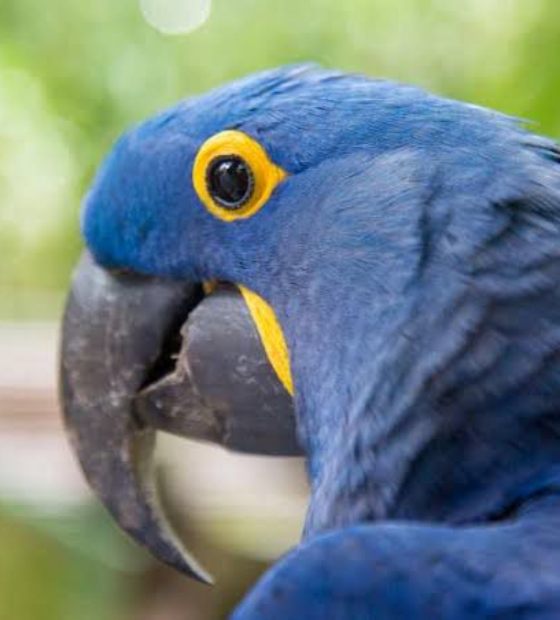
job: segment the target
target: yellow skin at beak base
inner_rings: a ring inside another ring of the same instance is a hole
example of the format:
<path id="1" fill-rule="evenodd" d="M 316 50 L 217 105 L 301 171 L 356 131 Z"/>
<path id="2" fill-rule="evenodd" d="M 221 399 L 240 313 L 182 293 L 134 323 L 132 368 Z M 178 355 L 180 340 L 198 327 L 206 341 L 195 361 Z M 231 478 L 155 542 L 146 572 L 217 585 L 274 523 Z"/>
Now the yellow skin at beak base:
<path id="1" fill-rule="evenodd" d="M 238 286 L 248 307 L 260 337 L 267 356 L 279 379 L 289 393 L 293 397 L 294 390 L 288 350 L 286 342 L 280 325 L 274 311 L 270 305 L 257 294 L 243 286 Z"/>

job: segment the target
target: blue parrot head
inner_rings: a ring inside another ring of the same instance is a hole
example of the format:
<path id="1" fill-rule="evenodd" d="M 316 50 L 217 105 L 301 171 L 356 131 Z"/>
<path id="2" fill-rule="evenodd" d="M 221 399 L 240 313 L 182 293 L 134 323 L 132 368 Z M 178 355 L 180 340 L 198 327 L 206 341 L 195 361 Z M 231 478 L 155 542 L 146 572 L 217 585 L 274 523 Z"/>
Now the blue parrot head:
<path id="1" fill-rule="evenodd" d="M 339 250 L 362 246 L 368 251 L 362 259 L 374 261 L 367 287 L 385 278 L 390 253 L 392 271 L 405 270 L 418 257 L 413 246 L 402 245 L 403 226 L 409 227 L 410 215 L 405 208 L 391 209 L 391 201 L 399 202 L 412 191 L 430 193 L 436 165 L 433 156 L 456 170 L 461 178 L 450 178 L 449 185 L 461 183 L 469 172 L 475 174 L 484 157 L 492 158 L 489 131 L 498 139 L 497 115 L 438 99 L 419 89 L 304 66 L 265 72 L 188 100 L 126 133 L 116 144 L 99 173 L 84 207 L 83 230 L 88 245 L 99 264 L 163 276 L 240 281 L 268 295 L 283 288 L 301 285 L 301 276 L 328 283 L 328 266 L 338 262 Z M 265 167 L 277 167 L 283 173 L 258 209 L 231 207 L 229 217 L 222 216 L 226 209 L 211 209 L 196 186 L 197 177 L 207 185 L 211 161 L 225 154 L 245 156 L 247 147 L 261 148 L 267 161 Z M 214 146 L 216 156 L 195 169 L 196 159 L 208 143 L 223 133 L 223 143 Z M 234 139 L 247 136 L 247 146 Z M 342 278 L 354 275 L 344 270 Z M 285 290 L 286 298 L 295 290 Z M 364 282 L 361 276 L 353 284 Z"/>
<path id="2" fill-rule="evenodd" d="M 529 342 L 525 326 L 532 295 L 556 295 L 528 266 L 544 261 L 557 243 L 559 181 L 556 146 L 523 130 L 511 118 L 475 106 L 440 98 L 418 88 L 305 66 L 267 71 L 183 102 L 124 134 L 107 157 L 85 201 L 82 230 L 89 250 L 100 267 L 177 281 L 228 282 L 245 288 L 271 308 L 287 347 L 300 439 L 308 455 L 314 497 L 307 524 L 308 533 L 348 522 L 395 516 L 469 518 L 496 510 L 532 478 L 524 459 L 507 471 L 493 449 L 472 455 L 465 435 L 478 433 L 510 447 L 519 430 L 519 417 L 537 397 L 519 388 L 545 352 L 541 331 Z M 533 463 L 535 471 L 548 459 L 546 449 Z M 487 476 L 487 486 L 472 483 L 479 476 Z"/>
<path id="3" fill-rule="evenodd" d="M 371 326 L 372 305 L 384 309 L 383 315 L 415 281 L 426 260 L 425 235 L 428 219 L 442 238 L 439 249 L 457 259 L 495 227 L 484 204 L 476 205 L 471 194 L 490 184 L 498 166 L 508 166 L 501 155 L 510 125 L 496 114 L 433 97 L 420 89 L 305 66 L 264 72 L 187 101 L 129 131 L 117 143 L 104 164 L 86 200 L 82 228 L 89 248 L 99 265 L 151 275 L 200 281 L 221 280 L 245 286 L 266 300 L 279 317 L 293 360 L 301 369 L 316 368 L 330 344 L 329 364 L 354 375 L 356 365 L 338 348 L 348 349 L 349 332 L 370 338 L 380 329 Z M 474 203 L 429 214 L 421 205 L 446 192 Z M 210 183 L 236 183 L 241 203 L 220 204 L 219 188 Z M 322 380 L 319 372 L 308 392 L 319 394 L 316 384 Z M 295 372 L 295 381 L 300 384 L 307 372 Z M 217 176 L 229 165 L 229 178 Z M 244 203 L 246 191 L 257 194 Z"/>

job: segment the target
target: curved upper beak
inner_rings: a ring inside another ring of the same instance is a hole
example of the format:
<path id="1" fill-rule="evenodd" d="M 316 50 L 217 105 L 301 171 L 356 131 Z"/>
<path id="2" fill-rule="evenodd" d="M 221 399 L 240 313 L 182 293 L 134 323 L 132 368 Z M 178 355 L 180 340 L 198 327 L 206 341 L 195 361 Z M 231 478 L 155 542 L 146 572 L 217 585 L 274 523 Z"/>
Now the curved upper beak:
<path id="1" fill-rule="evenodd" d="M 190 283 L 165 281 L 122 273 L 111 273 L 99 267 L 85 253 L 75 272 L 62 326 L 61 367 L 61 397 L 68 434 L 89 484 L 123 529 L 162 561 L 201 581 L 210 583 L 211 579 L 182 546 L 159 507 L 153 473 L 152 460 L 157 430 L 217 443 L 232 449 L 264 454 L 297 455 L 301 453 L 296 437 L 292 398 L 274 374 L 242 296 L 234 287 L 219 287 L 210 295 L 205 297 L 200 286 Z"/>

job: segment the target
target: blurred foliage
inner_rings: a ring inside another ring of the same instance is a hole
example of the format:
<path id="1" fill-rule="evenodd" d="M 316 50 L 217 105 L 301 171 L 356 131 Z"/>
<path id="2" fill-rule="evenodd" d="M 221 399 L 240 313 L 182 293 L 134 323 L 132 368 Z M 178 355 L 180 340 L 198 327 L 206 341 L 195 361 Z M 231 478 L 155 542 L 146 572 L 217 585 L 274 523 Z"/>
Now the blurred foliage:
<path id="1" fill-rule="evenodd" d="M 96 620 L 116 620 L 123 617 L 131 596 L 131 581 L 122 569 L 129 562 L 130 550 L 125 551 L 121 537 L 108 530 L 107 522 L 91 509 L 87 513 L 56 520 L 31 514 L 28 508 L 14 511 L 13 507 L 3 507 L 0 513 L 0 539 L 2 543 L 2 558 L 0 562 L 0 617 L 21 620 Z M 80 536 L 80 543 L 74 549 L 65 544 L 69 537 L 67 532 L 58 536 L 51 529 L 58 530 L 69 527 L 75 530 L 75 534 Z M 112 548 L 109 554 L 95 550 L 95 545 L 100 543 L 106 547 L 110 544 Z M 113 558 L 114 562 L 106 564 L 105 557 Z"/>
<path id="2" fill-rule="evenodd" d="M 225 618 L 248 588 L 266 568 L 266 564 L 244 556 L 228 553 L 185 525 L 184 518 L 178 521 L 177 507 L 168 495 L 166 512 L 176 520 L 182 539 L 191 541 L 190 549 L 212 567 L 217 583 L 212 589 L 188 579 L 155 561 L 122 533 L 98 504 L 42 506 L 0 501 L 0 618 L 18 620 L 205 620 Z"/>
<path id="3" fill-rule="evenodd" d="M 202 29 L 185 37 L 164 37 L 143 22 L 136 0 L 99 0 L 89 3 L 66 0 L 3 0 L 0 10 L 0 247 L 4 250 L 0 267 L 0 315 L 17 317 L 52 315 L 80 246 L 78 219 L 80 198 L 104 152 L 124 127 L 177 100 L 253 70 L 280 64 L 311 60 L 333 67 L 412 82 L 451 96 L 466 99 L 540 122 L 541 131 L 560 136 L 560 3 L 556 0 L 467 0 L 458 3 L 447 0 L 282 0 L 215 0 L 211 19 Z M 38 303 L 29 300 L 29 289 L 44 293 Z"/>

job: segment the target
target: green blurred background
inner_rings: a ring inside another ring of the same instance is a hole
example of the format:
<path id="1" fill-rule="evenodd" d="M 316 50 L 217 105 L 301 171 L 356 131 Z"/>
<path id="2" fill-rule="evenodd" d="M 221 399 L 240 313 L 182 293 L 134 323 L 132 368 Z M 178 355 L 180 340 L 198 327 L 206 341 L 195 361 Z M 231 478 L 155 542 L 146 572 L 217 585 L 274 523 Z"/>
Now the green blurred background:
<path id="1" fill-rule="evenodd" d="M 63 447 L 54 398 L 54 359 L 56 322 L 71 269 L 81 247 L 78 226 L 80 200 L 103 154 L 124 128 L 175 101 L 251 71 L 276 65 L 304 61 L 415 83 L 448 96 L 469 100 L 536 122 L 536 131 L 560 137 L 560 2 L 556 0 L 302 0 L 214 0 L 211 18 L 202 28 L 186 36 L 166 37 L 145 24 L 136 0 L 77 2 L 73 0 L 0 0 L 0 390 L 0 618 L 19 620 L 111 619 L 164 620 L 223 617 L 250 582 L 282 548 L 296 539 L 305 495 L 299 464 L 276 463 L 272 474 L 261 461 L 227 461 L 211 452 L 196 455 L 219 461 L 217 473 L 236 469 L 236 482 L 249 498 L 242 502 L 218 501 L 214 510 L 180 506 L 181 486 L 168 494 L 186 528 L 206 552 L 210 568 L 221 574 L 221 586 L 213 591 L 189 585 L 155 565 L 125 541 L 80 487 L 73 461 L 59 458 Z M 277 480 L 281 500 L 262 515 L 251 503 L 263 478 Z M 34 466 L 49 472 L 49 480 L 32 475 Z M 242 504 L 235 518 L 225 513 Z M 246 483 L 247 472 L 261 472 Z M 281 532 L 279 544 L 267 541 Z M 53 457 L 44 447 L 47 437 Z M 73 488 L 81 498 L 72 501 Z M 33 460 L 41 452 L 44 461 Z"/>

